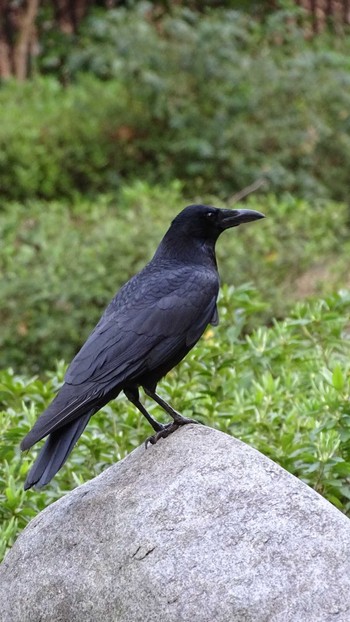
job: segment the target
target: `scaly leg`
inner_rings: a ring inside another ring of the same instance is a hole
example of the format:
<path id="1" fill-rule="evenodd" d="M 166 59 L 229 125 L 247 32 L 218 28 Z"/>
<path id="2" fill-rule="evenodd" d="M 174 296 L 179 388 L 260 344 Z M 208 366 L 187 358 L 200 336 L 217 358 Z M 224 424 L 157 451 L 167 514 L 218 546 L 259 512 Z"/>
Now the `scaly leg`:
<path id="1" fill-rule="evenodd" d="M 146 409 L 142 404 L 139 399 L 139 392 L 137 388 L 133 389 L 124 389 L 124 393 L 130 402 L 134 404 L 137 408 L 146 418 L 155 431 L 155 432 L 159 433 L 164 430 L 165 426 L 157 421 L 150 415 Z"/>
<path id="2" fill-rule="evenodd" d="M 150 390 L 149 388 L 143 387 L 146 394 L 153 399 L 172 417 L 173 423 L 162 427 L 164 428 L 156 432 L 156 434 L 150 437 L 146 441 L 146 448 L 148 443 L 154 444 L 161 438 L 165 438 L 171 434 L 179 428 L 179 426 L 185 425 L 191 423 L 198 423 L 197 421 L 184 417 L 178 412 L 175 410 L 164 400 L 154 391 Z"/>

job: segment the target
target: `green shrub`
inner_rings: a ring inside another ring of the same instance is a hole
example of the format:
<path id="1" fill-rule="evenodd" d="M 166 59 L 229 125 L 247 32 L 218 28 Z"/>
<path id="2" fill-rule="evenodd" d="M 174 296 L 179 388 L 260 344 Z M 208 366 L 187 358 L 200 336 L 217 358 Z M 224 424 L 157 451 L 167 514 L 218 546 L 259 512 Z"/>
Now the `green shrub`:
<path id="1" fill-rule="evenodd" d="M 70 358 L 93 327 L 101 312 L 120 285 L 136 272 L 150 255 L 165 226 L 162 214 L 163 202 L 167 205 L 166 223 L 179 209 L 179 187 L 175 182 L 169 190 L 152 189 L 145 192 L 142 184 L 136 184 L 133 191 L 126 188 L 116 206 L 110 197 L 100 197 L 98 202 L 81 201 L 70 207 L 61 203 L 46 203 L 34 202 L 26 205 L 10 204 L 0 216 L 0 226 L 3 232 L 4 248 L 0 261 L 0 272 L 3 276 L 0 286 L 0 319 L 2 326 L 0 341 L 0 368 L 10 365 L 38 371 L 52 366 L 53 361 L 63 357 Z"/>
<path id="2" fill-rule="evenodd" d="M 43 78 L 24 83 L 9 82 L 0 89 L 1 122 L 0 127 L 0 177 L 1 195 L 0 206 L 6 204 L 7 199 L 26 200 L 36 197 L 50 198 L 61 197 L 73 197 L 79 193 L 96 192 L 119 186 L 119 177 L 118 156 L 123 158 L 121 151 L 112 159 L 108 147 L 110 140 L 105 129 L 106 117 L 113 125 L 113 120 L 118 117 L 118 102 L 120 98 L 120 89 L 116 80 L 105 85 L 95 78 L 86 76 L 79 84 L 65 89 L 52 78 Z"/>
<path id="3" fill-rule="evenodd" d="M 0 215 L 3 245 L 0 261 L 0 323 L 0 368 L 10 366 L 35 372 L 52 367 L 55 360 L 62 358 L 69 361 L 85 339 L 116 290 L 150 258 L 174 215 L 189 202 L 181 196 L 181 186 L 176 182 L 168 188 L 150 187 L 140 182 L 123 188 L 118 197 L 104 196 L 94 202 L 80 201 L 69 207 L 61 203 L 46 203 L 34 201 L 25 206 L 11 203 Z M 287 196 L 278 201 L 273 196 L 249 200 L 248 206 L 263 211 L 267 216 L 266 220 L 224 234 L 218 244 L 218 261 L 223 282 L 236 285 L 250 281 L 259 289 L 266 305 L 254 321 L 259 323 L 284 314 L 293 301 L 306 295 L 334 289 L 346 283 L 349 248 L 346 208 L 340 204 L 322 203 L 315 205 Z M 212 197 L 206 201 L 220 206 L 219 200 Z"/>
<path id="4" fill-rule="evenodd" d="M 325 196 L 348 202 L 348 172 L 350 164 L 349 119 L 350 98 L 349 45 L 347 37 L 329 40 L 327 33 L 313 41 L 306 41 L 304 28 L 298 26 L 297 13 L 289 9 L 274 12 L 260 23 L 247 13 L 229 10 L 210 11 L 205 16 L 187 9 L 173 12 L 155 25 L 148 18 L 143 4 L 134 11 L 119 9 L 88 19 L 79 41 L 68 56 L 66 70 L 73 78 L 83 71 L 93 73 L 106 81 L 117 78 L 129 97 L 125 120 L 135 133 L 129 142 L 134 146 L 135 158 L 151 176 L 153 169 L 164 180 L 176 177 L 186 182 L 187 187 L 214 192 L 224 197 L 263 176 L 270 180 L 273 191 L 289 191 L 300 196 L 314 197 Z"/>
<path id="5" fill-rule="evenodd" d="M 261 307 L 261 298 L 252 288 L 244 286 L 236 289 L 224 287 L 219 307 L 221 322 L 218 328 L 210 328 L 188 357 L 160 383 L 160 392 L 184 414 L 236 436 L 264 453 L 314 488 L 343 511 L 350 513 L 350 345 L 348 323 L 350 308 L 350 293 L 344 293 L 310 303 L 299 303 L 288 318 L 269 327 L 260 327 L 245 337 L 244 328 Z M 0 372 L 0 469 L 0 555 L 13 542 L 17 534 L 36 513 L 77 485 L 97 475 L 110 464 L 123 457 L 146 438 L 150 432 L 148 423 L 122 395 L 94 416 L 66 464 L 48 487 L 39 492 L 31 490 L 25 493 L 22 488 L 26 473 L 35 458 L 37 448 L 20 456 L 19 445 L 20 441 L 50 400 L 63 379 L 64 365 L 60 364 L 57 371 L 44 382 L 36 378 L 26 379 L 9 371 Z M 155 404 L 145 400 L 153 415 L 162 419 L 163 415 Z"/>
<path id="6" fill-rule="evenodd" d="M 287 191 L 313 199 L 320 196 L 348 202 L 348 173 L 350 166 L 349 114 L 350 106 L 350 53 L 348 39 L 339 37 L 330 43 L 326 35 L 309 42 L 288 13 L 278 11 L 262 23 L 236 11 L 211 11 L 204 15 L 185 10 L 166 15 L 156 23 L 149 20 L 141 2 L 136 10 L 116 9 L 91 18 L 67 55 L 64 70 L 74 82 L 64 87 L 50 77 L 36 79 L 25 84 L 7 83 L 0 87 L 0 172 L 1 204 L 10 199 L 23 201 L 33 197 L 56 198 L 116 190 L 124 179 L 140 179 L 164 184 L 175 178 L 182 180 L 189 194 L 209 192 L 225 198 L 263 175 L 268 179 L 274 192 Z"/>

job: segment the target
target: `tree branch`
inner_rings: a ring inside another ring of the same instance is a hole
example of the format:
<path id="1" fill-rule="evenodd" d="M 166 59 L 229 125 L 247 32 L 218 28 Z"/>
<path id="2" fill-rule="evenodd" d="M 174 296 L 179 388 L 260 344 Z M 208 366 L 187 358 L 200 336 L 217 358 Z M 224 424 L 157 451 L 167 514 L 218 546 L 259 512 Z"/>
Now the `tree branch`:
<path id="1" fill-rule="evenodd" d="M 233 195 L 228 199 L 228 203 L 236 203 L 238 202 L 252 193 L 256 191 L 263 186 L 266 185 L 267 181 L 265 178 L 260 178 L 254 182 L 237 193 Z"/>

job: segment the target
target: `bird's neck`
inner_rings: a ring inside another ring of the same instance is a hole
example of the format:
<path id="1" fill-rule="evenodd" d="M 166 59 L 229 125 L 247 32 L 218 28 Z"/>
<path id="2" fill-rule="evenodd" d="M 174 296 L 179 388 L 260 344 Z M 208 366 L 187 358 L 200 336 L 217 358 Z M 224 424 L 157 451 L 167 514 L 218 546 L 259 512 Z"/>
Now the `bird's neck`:
<path id="1" fill-rule="evenodd" d="M 161 242 L 154 256 L 158 260 L 163 259 L 175 261 L 188 264 L 198 264 L 203 265 L 217 269 L 217 265 L 215 251 L 215 244 L 216 240 L 201 239 L 188 236 L 172 236 L 169 231 Z"/>

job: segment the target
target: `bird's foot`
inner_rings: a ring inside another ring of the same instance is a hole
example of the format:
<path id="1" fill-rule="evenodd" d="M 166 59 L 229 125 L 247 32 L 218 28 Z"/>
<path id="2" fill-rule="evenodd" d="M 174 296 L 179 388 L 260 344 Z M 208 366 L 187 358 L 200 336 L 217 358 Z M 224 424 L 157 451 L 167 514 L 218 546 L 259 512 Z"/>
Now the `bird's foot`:
<path id="1" fill-rule="evenodd" d="M 192 423 L 197 424 L 198 424 L 198 420 L 197 422 L 196 420 L 184 417 L 178 413 L 176 413 L 176 416 L 173 416 L 173 423 L 177 425 L 178 426 L 180 426 Z"/>
<path id="2" fill-rule="evenodd" d="M 165 438 L 177 430 L 180 426 L 188 424 L 193 423 L 197 424 L 198 422 L 192 419 L 187 418 L 180 416 L 177 420 L 173 422 L 163 426 L 162 429 L 157 432 L 153 435 L 147 438 L 145 442 L 145 448 L 147 449 L 149 443 L 153 445 L 157 443 L 160 438 Z"/>
<path id="3" fill-rule="evenodd" d="M 145 447 L 147 450 L 148 444 L 152 444 L 153 445 L 157 443 L 160 438 L 165 438 L 171 434 L 178 429 L 179 425 L 178 424 L 170 423 L 171 424 L 164 425 L 162 429 L 146 439 L 145 443 Z"/>

